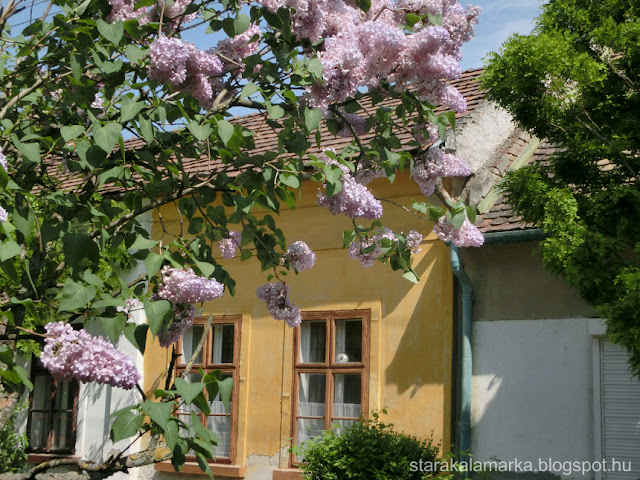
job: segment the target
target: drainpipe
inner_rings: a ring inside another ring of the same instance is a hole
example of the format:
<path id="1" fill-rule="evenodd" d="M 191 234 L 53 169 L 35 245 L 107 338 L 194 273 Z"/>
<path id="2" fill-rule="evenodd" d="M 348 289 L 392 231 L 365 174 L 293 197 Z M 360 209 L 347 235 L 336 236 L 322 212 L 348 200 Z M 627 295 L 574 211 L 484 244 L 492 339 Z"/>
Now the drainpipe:
<path id="1" fill-rule="evenodd" d="M 460 250 L 458 246 L 450 245 L 450 262 L 453 273 L 458 280 L 462 288 L 462 333 L 461 378 L 461 387 L 460 391 L 461 403 L 461 408 L 459 426 L 460 437 L 459 438 L 459 449 L 462 453 L 461 461 L 470 455 L 471 443 L 471 398 L 472 376 L 472 307 L 473 293 L 471 280 L 468 275 L 463 266 L 460 257 Z"/>

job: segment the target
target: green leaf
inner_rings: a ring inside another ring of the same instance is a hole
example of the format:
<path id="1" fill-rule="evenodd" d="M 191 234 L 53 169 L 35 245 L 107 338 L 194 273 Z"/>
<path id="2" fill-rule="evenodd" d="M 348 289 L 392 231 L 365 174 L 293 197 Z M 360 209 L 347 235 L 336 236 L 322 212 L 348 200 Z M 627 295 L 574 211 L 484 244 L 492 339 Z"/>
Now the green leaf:
<path id="1" fill-rule="evenodd" d="M 266 105 L 268 113 L 271 119 L 276 120 L 277 120 L 281 118 L 285 115 L 285 111 L 281 106 L 277 105 L 271 105 L 267 103 Z"/>
<path id="2" fill-rule="evenodd" d="M 318 108 L 314 109 L 310 109 L 306 106 L 304 112 L 305 125 L 308 130 L 311 131 L 317 128 L 319 124 L 322 119 L 322 110 Z"/>
<path id="3" fill-rule="evenodd" d="M 113 23 L 108 23 L 101 19 L 97 19 L 97 24 L 98 30 L 101 35 L 115 45 L 118 45 L 123 36 L 124 32 L 124 25 L 122 21 L 118 21 Z"/>
<path id="4" fill-rule="evenodd" d="M 210 137 L 213 132 L 213 130 L 209 125 L 205 124 L 206 125 L 201 125 L 193 119 L 187 126 L 188 129 L 196 139 L 202 141 Z"/>
<path id="5" fill-rule="evenodd" d="M 120 110 L 121 118 L 120 117 L 121 122 L 126 122 L 136 117 L 145 106 L 145 102 L 138 102 L 128 97 L 124 97 L 122 101 Z"/>
<path id="6" fill-rule="evenodd" d="M 150 251 L 144 261 L 147 272 L 148 277 L 153 277 L 159 270 L 163 263 L 165 259 L 164 255 L 160 255 Z"/>
<path id="7" fill-rule="evenodd" d="M 64 126 L 60 128 L 60 132 L 66 142 L 74 139 L 81 135 L 85 130 L 84 126 L 78 125 L 74 125 L 70 126 Z"/>
<path id="8" fill-rule="evenodd" d="M 60 301 L 58 312 L 67 311 L 71 312 L 76 311 L 86 306 L 89 302 L 95 298 L 96 294 L 96 288 L 92 285 L 86 286 L 80 283 L 75 282 L 68 277 L 64 285 L 63 289 L 57 297 Z"/>
<path id="9" fill-rule="evenodd" d="M 323 78 L 322 77 L 322 73 L 323 69 L 321 61 L 316 57 L 315 57 L 309 61 L 308 67 L 308 71 L 315 77 L 319 79 Z"/>
<path id="10" fill-rule="evenodd" d="M 101 317 L 99 318 L 102 328 L 105 333 L 114 343 L 118 341 L 125 328 L 126 320 L 125 314 L 120 313 L 114 317 Z"/>
<path id="11" fill-rule="evenodd" d="M 455 214 L 451 219 L 451 223 L 453 227 L 459 230 L 462 226 L 466 218 L 466 215 L 464 211 Z"/>
<path id="12" fill-rule="evenodd" d="M 28 372 L 21 366 L 19 365 L 15 365 L 13 369 L 13 370 L 19 377 L 22 382 L 30 391 L 33 390 L 33 385 L 31 381 L 30 380 Z"/>
<path id="13" fill-rule="evenodd" d="M 255 83 L 251 82 L 248 82 L 243 88 L 240 94 L 240 98 L 244 98 L 249 96 L 255 93 L 259 90 L 259 88 Z"/>
<path id="14" fill-rule="evenodd" d="M 343 248 L 345 248 L 350 245 L 352 244 L 356 237 L 356 233 L 355 230 L 347 230 L 343 232 Z"/>
<path id="15" fill-rule="evenodd" d="M 164 439 L 169 449 L 173 452 L 176 446 L 177 442 L 179 438 L 179 427 L 178 423 L 174 418 L 170 418 L 167 424 L 167 428 L 164 429 Z"/>
<path id="16" fill-rule="evenodd" d="M 204 276 L 209 279 L 214 272 L 216 267 L 213 264 L 196 260 L 195 264 L 198 268 L 202 274 Z"/>
<path id="17" fill-rule="evenodd" d="M 288 186 L 292 188 L 299 188 L 300 186 L 300 181 L 297 174 L 289 173 L 281 173 L 279 177 L 281 183 Z"/>
<path id="18" fill-rule="evenodd" d="M 412 27 L 421 20 L 420 16 L 414 13 L 406 13 L 405 16 L 406 25 L 410 27 Z"/>
<path id="19" fill-rule="evenodd" d="M 110 154 L 118 141 L 123 127 L 118 123 L 110 122 L 101 127 L 98 123 L 94 123 L 93 130 L 94 141 L 100 148 L 108 154 Z"/>
<path id="20" fill-rule="evenodd" d="M 211 480 L 215 480 L 214 479 L 213 473 L 208 463 L 207 459 L 202 453 L 198 452 L 197 451 L 196 457 L 198 464 L 202 471 L 206 473 L 209 477 Z"/>
<path id="21" fill-rule="evenodd" d="M 231 397 L 233 389 L 233 379 L 230 377 L 223 380 L 216 380 L 218 385 L 219 393 L 221 399 L 227 411 L 229 410 L 229 404 Z"/>
<path id="22" fill-rule="evenodd" d="M 10 348 L 6 345 L 0 345 L 0 362 L 4 363 L 7 367 L 8 369 L 12 369 L 14 364 L 13 357 L 13 353 Z"/>
<path id="23" fill-rule="evenodd" d="M 420 279 L 416 272 L 411 269 L 408 269 L 403 275 L 403 277 L 413 283 L 418 283 Z"/>
<path id="24" fill-rule="evenodd" d="M 14 144 L 19 151 L 22 155 L 23 159 L 29 162 L 37 163 L 41 163 L 40 148 L 39 143 L 21 143 L 14 139 Z"/>
<path id="25" fill-rule="evenodd" d="M 210 409 L 209 404 L 203 392 L 201 392 L 193 399 L 193 404 L 197 406 L 205 415 L 210 415 Z"/>
<path id="26" fill-rule="evenodd" d="M 123 439 L 128 438 L 138 433 L 141 429 L 144 423 L 145 418 L 144 414 L 138 413 L 128 409 L 126 409 L 117 415 L 113 423 L 110 434 L 111 439 L 113 442 L 117 442 Z"/>
<path id="27" fill-rule="evenodd" d="M 428 12 L 427 16 L 431 24 L 435 26 L 442 26 L 444 22 L 443 15 L 434 15 Z"/>
<path id="28" fill-rule="evenodd" d="M 67 263 L 73 267 L 77 266 L 82 260 L 86 258 L 92 262 L 96 263 L 99 261 L 100 253 L 98 245 L 94 242 L 88 234 L 83 232 L 78 233 L 72 232 L 65 233 L 63 240 L 63 252 Z"/>
<path id="29" fill-rule="evenodd" d="M 171 304 L 167 300 L 151 301 L 146 299 L 143 301 L 148 323 L 152 334 L 156 336 L 162 327 L 164 316 L 171 310 Z"/>
<path id="30" fill-rule="evenodd" d="M 32 299 L 28 298 L 26 299 L 20 300 L 15 297 L 11 297 L 10 301 L 14 304 L 19 304 L 24 306 L 29 314 L 37 321 L 41 321 L 37 310 L 36 309 Z"/>
<path id="31" fill-rule="evenodd" d="M 224 145 L 227 145 L 229 141 L 232 137 L 234 133 L 234 126 L 229 122 L 225 120 L 217 120 L 218 129 L 218 133 Z"/>
<path id="32" fill-rule="evenodd" d="M 176 389 L 185 402 L 187 404 L 191 404 L 197 395 L 202 392 L 206 385 L 204 382 L 190 383 L 179 377 L 175 379 L 175 385 Z"/>
<path id="33" fill-rule="evenodd" d="M 149 328 L 148 324 L 137 325 L 133 323 L 127 323 L 124 329 L 124 335 L 135 348 L 142 354 L 144 354 L 146 345 L 147 332 Z"/>
<path id="34" fill-rule="evenodd" d="M 0 245 L 0 262 L 4 262 L 7 260 L 20 255 L 21 251 L 20 246 L 14 240 L 9 240 Z"/>
<path id="35" fill-rule="evenodd" d="M 19 281 L 19 276 L 17 271 L 12 261 L 5 261 L 0 263 L 0 267 L 9 278 L 11 280 L 15 282 Z"/>
<path id="36" fill-rule="evenodd" d="M 168 422 L 175 405 L 174 401 L 164 403 L 156 403 L 146 399 L 141 406 L 141 410 L 148 415 L 150 419 L 164 430 L 168 429 Z"/>
<path id="37" fill-rule="evenodd" d="M 132 245 L 127 249 L 143 250 L 147 250 L 154 247 L 158 244 L 158 241 L 151 240 L 143 237 L 142 235 L 137 235 L 136 239 Z"/>

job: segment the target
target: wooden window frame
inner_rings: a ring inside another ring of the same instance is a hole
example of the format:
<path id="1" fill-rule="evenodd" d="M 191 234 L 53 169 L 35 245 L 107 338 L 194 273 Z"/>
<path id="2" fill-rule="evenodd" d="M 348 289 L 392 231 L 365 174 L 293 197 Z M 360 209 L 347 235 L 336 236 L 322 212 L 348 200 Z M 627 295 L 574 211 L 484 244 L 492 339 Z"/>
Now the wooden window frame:
<path id="1" fill-rule="evenodd" d="M 325 363 L 303 363 L 299 362 L 300 336 L 300 325 L 294 329 L 293 352 L 292 409 L 291 436 L 293 445 L 297 444 L 299 373 L 325 373 L 326 377 L 325 386 L 325 401 L 324 430 L 331 429 L 332 420 L 338 420 L 342 418 L 333 418 L 334 389 L 333 374 L 360 373 L 362 377 L 361 386 L 361 417 L 368 417 L 369 391 L 370 354 L 370 333 L 371 313 L 370 309 L 361 309 L 357 310 L 342 310 L 302 312 L 302 321 L 326 320 L 325 333 Z M 339 363 L 335 361 L 336 320 L 347 320 L 360 318 L 362 322 L 362 358 L 360 362 Z M 296 467 L 301 464 L 295 460 L 295 455 L 291 452 L 289 458 L 289 467 Z"/>
<path id="2" fill-rule="evenodd" d="M 64 410 L 54 410 L 56 392 L 59 384 L 64 382 L 53 377 L 49 371 L 41 365 L 38 359 L 32 364 L 31 373 L 31 379 L 34 387 L 29 395 L 29 406 L 26 433 L 30 443 L 26 450 L 30 457 L 44 455 L 67 455 L 75 453 L 75 446 L 77 435 L 77 425 L 79 394 L 79 382 L 74 379 L 67 381 L 70 385 L 69 390 L 69 394 L 72 399 L 72 408 Z M 65 412 L 72 413 L 72 420 L 70 446 L 69 448 L 52 448 L 54 432 L 53 420 L 55 412 L 60 413 Z M 35 448 L 32 446 L 31 435 L 32 413 L 49 413 L 49 423 L 47 436 L 46 447 Z M 48 409 L 34 409 L 34 395 L 37 393 L 35 389 L 36 382 L 35 380 L 37 375 L 45 375 L 51 378 L 51 392 L 43 392 L 43 396 L 49 395 Z"/>
<path id="3" fill-rule="evenodd" d="M 231 431 L 229 457 L 209 459 L 209 463 L 222 464 L 235 464 L 237 451 L 238 427 L 239 380 L 242 315 L 222 315 L 214 316 L 202 353 L 202 364 L 193 363 L 191 373 L 197 373 L 200 367 L 207 373 L 218 370 L 225 374 L 231 374 L 233 381 L 233 388 L 231 398 Z M 234 324 L 233 353 L 233 363 L 221 364 L 215 364 L 210 361 L 212 357 L 214 326 L 221 324 Z M 176 362 L 175 371 L 176 378 L 181 375 L 190 359 L 179 358 Z M 209 316 L 199 316 L 194 319 L 193 326 L 205 326 Z M 182 352 L 182 337 L 177 344 L 177 352 Z M 200 417 L 206 427 L 206 416 L 201 412 Z M 195 456 L 186 456 L 190 460 L 194 460 Z"/>

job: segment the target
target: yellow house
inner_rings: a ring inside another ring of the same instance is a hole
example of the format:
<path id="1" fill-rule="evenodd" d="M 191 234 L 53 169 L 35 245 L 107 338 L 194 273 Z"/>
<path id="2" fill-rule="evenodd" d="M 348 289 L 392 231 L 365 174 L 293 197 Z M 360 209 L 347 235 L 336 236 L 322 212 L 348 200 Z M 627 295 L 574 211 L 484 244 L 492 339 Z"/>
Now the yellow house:
<path id="1" fill-rule="evenodd" d="M 349 257 L 342 245 L 342 231 L 352 226 L 349 218 L 334 215 L 316 203 L 318 183 L 305 183 L 296 210 L 282 210 L 277 222 L 289 242 L 304 240 L 317 255 L 314 268 L 287 278 L 292 298 L 303 313 L 302 325 L 294 329 L 272 318 L 262 302 L 256 298 L 256 289 L 267 281 L 257 260 L 218 259 L 237 282 L 235 298 L 226 293 L 221 299 L 205 303 L 198 321 L 202 323 L 212 313 L 215 319 L 197 364 L 205 370 L 218 369 L 235 380 L 229 416 L 215 401 L 210 418 L 204 420 L 219 435 L 218 460 L 211 465 L 214 475 L 226 478 L 267 479 L 302 478 L 288 446 L 302 442 L 334 424 L 345 426 L 362 415 L 386 408 L 385 423 L 393 423 L 399 431 L 425 438 L 431 437 L 447 450 L 452 441 L 452 385 L 454 294 L 448 247 L 431 232 L 434 225 L 402 208 L 422 196 L 418 187 L 405 171 L 391 184 L 384 178 L 369 184 L 374 195 L 385 200 L 382 224 L 396 232 L 419 231 L 424 237 L 420 252 L 413 257 L 413 268 L 421 278 L 417 285 L 402 278 L 402 274 L 379 262 L 369 269 Z M 145 390 L 163 387 L 171 352 L 155 342 L 147 348 L 144 368 Z M 181 221 L 175 207 L 167 205 L 153 219 L 152 238 L 161 240 L 165 234 L 179 234 Z M 478 71 L 465 72 L 457 87 L 468 96 L 470 107 L 467 116 L 480 104 L 477 83 Z M 195 324 L 178 345 L 187 360 L 201 336 L 204 327 Z M 174 469 L 170 463 L 155 465 L 157 478 L 165 478 Z M 186 465 L 181 473 L 202 474 L 195 462 Z M 267 151 L 273 139 L 266 137 L 257 147 Z M 259 121 L 255 115 L 237 120 L 246 125 Z M 343 140 L 338 139 L 330 147 L 339 149 Z"/>

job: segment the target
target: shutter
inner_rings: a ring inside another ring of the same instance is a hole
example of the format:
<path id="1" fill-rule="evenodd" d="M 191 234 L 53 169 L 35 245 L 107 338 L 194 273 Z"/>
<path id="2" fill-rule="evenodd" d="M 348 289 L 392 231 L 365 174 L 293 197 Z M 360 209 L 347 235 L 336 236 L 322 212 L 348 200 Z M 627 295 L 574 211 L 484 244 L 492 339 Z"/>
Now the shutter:
<path id="1" fill-rule="evenodd" d="M 624 349 L 604 339 L 601 344 L 602 429 L 604 457 L 607 461 L 606 467 L 608 471 L 604 473 L 605 480 L 637 480 L 640 476 L 640 382 L 630 375 L 627 362 L 628 357 Z"/>

